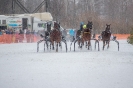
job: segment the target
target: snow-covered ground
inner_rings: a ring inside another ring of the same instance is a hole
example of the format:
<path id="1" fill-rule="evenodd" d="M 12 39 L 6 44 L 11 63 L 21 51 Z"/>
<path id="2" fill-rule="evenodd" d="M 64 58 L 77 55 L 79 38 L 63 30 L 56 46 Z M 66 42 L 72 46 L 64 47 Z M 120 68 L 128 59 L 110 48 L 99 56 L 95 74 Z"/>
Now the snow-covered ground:
<path id="1" fill-rule="evenodd" d="M 115 42 L 111 41 L 109 49 L 102 50 L 102 42 L 100 42 L 100 51 L 94 50 L 94 43 L 92 43 L 92 52 L 90 49 L 89 51 L 84 48 L 81 50 L 77 48 L 76 47 L 76 52 L 73 51 L 73 44 L 72 46 L 72 50 L 71 52 L 69 48 L 70 44 L 68 41 L 68 50 L 67 54 L 65 51 L 64 44 L 63 43 L 63 48 L 57 52 L 50 50 L 43 51 L 43 43 L 40 44 L 40 50 L 37 54 L 36 49 L 36 43 L 30 43 L 8 44 L 1 44 L 0 47 L 0 88 L 133 88 L 133 46 L 129 44 L 127 44 L 126 40 L 119 40 L 120 44 L 120 51 L 117 50 L 117 45 Z"/>

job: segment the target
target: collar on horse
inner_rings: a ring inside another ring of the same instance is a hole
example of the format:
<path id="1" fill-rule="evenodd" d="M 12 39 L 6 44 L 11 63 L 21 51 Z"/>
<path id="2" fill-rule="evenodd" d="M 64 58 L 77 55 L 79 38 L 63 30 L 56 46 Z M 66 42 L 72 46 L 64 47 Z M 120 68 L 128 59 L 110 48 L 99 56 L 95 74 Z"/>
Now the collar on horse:
<path id="1" fill-rule="evenodd" d="M 90 34 L 90 32 L 82 32 L 85 34 Z"/>
<path id="2" fill-rule="evenodd" d="M 89 30 L 88 28 L 89 31 L 88 32 L 84 31 L 82 32 L 85 34 L 90 34 L 91 32 L 90 28 Z M 85 28 L 84 30 L 86 30 Z"/>

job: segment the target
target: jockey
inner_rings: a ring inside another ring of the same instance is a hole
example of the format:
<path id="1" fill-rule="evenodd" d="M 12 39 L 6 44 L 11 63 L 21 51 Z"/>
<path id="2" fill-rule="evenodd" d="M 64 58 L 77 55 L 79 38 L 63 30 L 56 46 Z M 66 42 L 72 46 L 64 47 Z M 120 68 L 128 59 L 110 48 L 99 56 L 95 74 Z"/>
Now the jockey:
<path id="1" fill-rule="evenodd" d="M 85 25 L 83 25 L 83 29 L 85 29 L 88 27 Z M 83 30 L 81 32 L 81 36 L 83 36 Z"/>
<path id="2" fill-rule="evenodd" d="M 47 31 L 50 32 L 51 30 L 51 23 L 49 22 L 47 22 Z"/>
<path id="3" fill-rule="evenodd" d="M 80 31 L 84 30 L 83 29 L 83 24 L 85 23 L 81 22 L 80 25 Z"/>

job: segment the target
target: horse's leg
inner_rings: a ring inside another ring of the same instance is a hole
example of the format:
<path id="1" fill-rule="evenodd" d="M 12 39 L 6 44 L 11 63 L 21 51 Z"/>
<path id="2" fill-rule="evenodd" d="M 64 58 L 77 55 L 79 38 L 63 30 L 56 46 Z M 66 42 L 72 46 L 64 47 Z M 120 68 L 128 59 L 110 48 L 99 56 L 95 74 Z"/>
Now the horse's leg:
<path id="1" fill-rule="evenodd" d="M 111 41 L 107 41 L 108 47 L 107 45 L 107 50 L 109 47 L 109 42 Z"/>
<path id="2" fill-rule="evenodd" d="M 45 44 L 46 42 L 44 40 L 44 52 L 45 50 Z"/>
<path id="3" fill-rule="evenodd" d="M 51 41 L 52 49 L 53 51 L 54 49 L 54 41 Z"/>
<path id="4" fill-rule="evenodd" d="M 89 40 L 90 44 L 91 51 L 92 51 L 91 40 Z"/>
<path id="5" fill-rule="evenodd" d="M 40 43 L 45 40 L 41 40 L 37 42 L 37 53 L 39 50 L 39 43 Z"/>
<path id="6" fill-rule="evenodd" d="M 119 50 L 119 42 L 115 39 L 114 41 L 117 43 L 118 47 L 118 52 Z"/>
<path id="7" fill-rule="evenodd" d="M 80 48 L 80 40 L 78 40 L 78 48 Z"/>
<path id="8" fill-rule="evenodd" d="M 74 42 L 74 52 L 75 50 L 75 43 L 80 39 L 76 39 Z"/>
<path id="9" fill-rule="evenodd" d="M 73 37 L 73 39 L 70 45 L 70 52 L 71 50 L 71 46 L 75 39 Z M 65 38 L 64 40 L 66 41 Z"/>
<path id="10" fill-rule="evenodd" d="M 80 49 L 81 47 L 81 50 L 84 45 L 84 41 L 85 40 L 81 39 L 81 44 Z"/>
<path id="11" fill-rule="evenodd" d="M 62 45 L 60 40 L 59 45 L 59 46 L 62 50 Z"/>
<path id="12" fill-rule="evenodd" d="M 103 51 L 105 46 L 105 41 L 103 39 Z"/>
<path id="13" fill-rule="evenodd" d="M 48 40 L 46 40 L 46 41 L 47 51 L 48 49 Z"/>
<path id="14" fill-rule="evenodd" d="M 56 43 L 56 52 L 58 52 L 58 43 Z"/>
<path id="15" fill-rule="evenodd" d="M 84 45 L 84 41 L 85 42 L 82 37 L 80 40 L 80 46 L 81 50 Z"/>
<path id="16" fill-rule="evenodd" d="M 51 49 L 51 40 L 50 42 L 50 51 Z"/>
<path id="17" fill-rule="evenodd" d="M 88 40 L 87 47 L 89 51 L 90 42 Z"/>
<path id="18" fill-rule="evenodd" d="M 51 49 L 52 43 L 50 39 L 50 51 Z"/>
<path id="19" fill-rule="evenodd" d="M 99 42 L 100 41 L 96 40 L 98 44 L 98 52 L 100 50 L 99 47 Z"/>
<path id="20" fill-rule="evenodd" d="M 70 51 L 71 51 L 71 47 L 72 43 L 71 41 L 70 47 Z"/>
<path id="21" fill-rule="evenodd" d="M 86 49 L 88 45 L 87 42 L 87 41 L 85 42 L 86 44 Z"/>
<path id="22" fill-rule="evenodd" d="M 96 49 L 97 39 L 96 41 L 95 39 L 95 51 Z"/>
<path id="23" fill-rule="evenodd" d="M 61 47 L 61 42 L 59 42 L 59 47 Z"/>
<path id="24" fill-rule="evenodd" d="M 91 43 L 89 39 L 88 41 L 88 51 L 90 49 L 91 45 Z"/>
<path id="25" fill-rule="evenodd" d="M 67 51 L 67 43 L 65 39 L 63 39 L 62 42 L 64 42 L 66 47 L 66 53 Z M 71 44 L 70 46 L 70 51 L 71 49 Z"/>
<path id="26" fill-rule="evenodd" d="M 90 39 L 88 42 L 89 46 L 88 44 L 88 51 L 90 49 L 91 45 Z"/>

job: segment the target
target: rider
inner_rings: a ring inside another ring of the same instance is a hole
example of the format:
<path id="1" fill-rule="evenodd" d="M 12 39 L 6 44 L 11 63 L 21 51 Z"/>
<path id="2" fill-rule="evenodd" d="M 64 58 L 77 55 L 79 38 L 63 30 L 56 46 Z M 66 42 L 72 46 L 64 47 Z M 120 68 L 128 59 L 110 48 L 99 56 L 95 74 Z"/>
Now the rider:
<path id="1" fill-rule="evenodd" d="M 85 25 L 83 25 L 83 29 L 81 32 L 81 36 L 83 36 L 83 30 L 86 29 L 88 27 Z"/>
<path id="2" fill-rule="evenodd" d="M 47 22 L 47 31 L 50 32 L 51 30 L 51 23 L 49 22 Z"/>
<path id="3" fill-rule="evenodd" d="M 83 27 L 84 23 L 82 22 L 80 22 L 80 31 L 84 30 L 83 29 Z"/>

